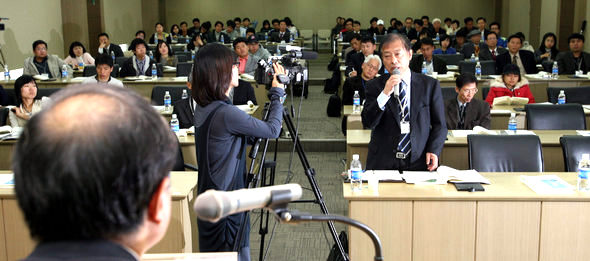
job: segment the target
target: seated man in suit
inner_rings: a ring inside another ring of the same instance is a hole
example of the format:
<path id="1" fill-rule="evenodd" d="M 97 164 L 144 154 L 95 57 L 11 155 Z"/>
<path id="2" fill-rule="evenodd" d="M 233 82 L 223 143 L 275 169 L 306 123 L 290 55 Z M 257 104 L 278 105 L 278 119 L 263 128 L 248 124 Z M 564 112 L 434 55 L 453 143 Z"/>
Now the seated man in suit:
<path id="1" fill-rule="evenodd" d="M 356 20 L 353 23 L 353 30 L 345 33 L 343 37 L 343 41 L 345 42 L 349 42 L 353 39 L 354 35 L 360 34 L 362 33 L 361 29 L 361 25 L 360 21 Z"/>
<path id="2" fill-rule="evenodd" d="M 258 65 L 259 58 L 256 57 L 250 54 L 246 39 L 239 36 L 233 43 L 234 50 L 237 56 L 239 64 L 239 73 L 244 75 L 244 73 L 253 75 Z"/>
<path id="3" fill-rule="evenodd" d="M 229 36 L 223 31 L 223 23 L 220 21 L 216 21 L 214 26 L 214 30 L 209 33 L 207 37 L 207 42 L 210 43 L 216 42 L 223 43 L 229 43 L 231 40 Z"/>
<path id="4" fill-rule="evenodd" d="M 420 19 L 415 19 L 413 23 L 414 24 L 414 28 L 411 29 L 407 36 L 408 38 L 411 42 L 411 44 L 415 44 L 420 38 L 420 34 L 423 30 L 423 21 Z"/>
<path id="5" fill-rule="evenodd" d="M 362 39 L 360 34 L 354 34 L 351 39 L 350 42 L 350 46 L 347 48 L 343 50 L 343 55 L 341 56 L 345 58 L 345 64 L 349 64 L 351 61 L 351 56 L 355 54 L 361 52 L 361 43 Z"/>
<path id="6" fill-rule="evenodd" d="M 113 61 L 110 55 L 103 54 L 98 56 L 95 61 L 96 70 L 97 74 L 84 80 L 83 83 L 97 83 L 102 85 L 111 86 L 124 87 L 123 83 L 119 80 L 111 76 L 113 69 Z"/>
<path id="7" fill-rule="evenodd" d="M 368 55 L 374 54 L 379 55 L 378 51 L 376 51 L 376 47 L 374 38 L 370 36 L 367 36 L 362 38 L 361 45 L 361 52 L 352 55 L 350 59 L 350 63 L 348 63 L 345 73 L 348 77 L 353 77 L 359 75 L 362 71 L 362 64 L 364 63 L 365 59 Z M 378 73 L 383 74 L 383 70 Z"/>
<path id="8" fill-rule="evenodd" d="M 31 235 L 38 243 L 33 251 L 25 260 L 139 260 L 144 253 L 162 239 L 167 230 L 171 215 L 171 183 L 169 174 L 175 161 L 178 150 L 178 141 L 156 111 L 137 92 L 124 88 L 102 88 L 98 86 L 86 85 L 66 88 L 52 96 L 52 103 L 28 122 L 16 146 L 12 165 L 15 178 L 15 194 Z"/>
<path id="9" fill-rule="evenodd" d="M 73 71 L 71 67 L 67 65 L 64 61 L 55 55 L 48 55 L 47 50 L 47 43 L 42 40 L 36 40 L 32 45 L 34 56 L 29 58 L 25 59 L 24 63 L 23 74 L 34 75 L 47 74 L 49 78 L 60 78 L 62 75 L 62 69 L 65 65 L 68 71 L 68 75 L 72 75 Z"/>
<path id="10" fill-rule="evenodd" d="M 520 70 L 520 75 L 531 74 L 535 74 L 538 72 L 536 66 L 535 58 L 533 53 L 525 50 L 520 50 L 522 43 L 522 39 L 517 35 L 511 35 L 508 39 L 508 52 L 497 56 L 496 61 L 496 73 L 501 74 L 505 66 L 506 65 L 511 63 L 517 65 Z"/>
<path id="11" fill-rule="evenodd" d="M 347 78 L 343 86 L 342 97 L 342 105 L 353 105 L 353 100 L 354 92 L 358 90 L 360 98 L 362 104 L 365 98 L 365 89 L 369 81 L 375 78 L 378 72 L 381 68 L 382 64 L 381 60 L 378 55 L 371 54 L 366 57 L 362 65 L 363 70 L 359 75 L 352 77 Z"/>
<path id="12" fill-rule="evenodd" d="M 445 112 L 447 129 L 463 129 L 470 130 L 477 126 L 481 126 L 488 129 L 490 128 L 491 121 L 490 108 L 488 104 L 484 101 L 473 98 L 478 91 L 476 77 L 470 73 L 463 73 L 457 77 L 455 90 L 457 93 L 457 98 L 448 100 L 445 101 Z"/>
<path id="13" fill-rule="evenodd" d="M 559 53 L 556 59 L 558 63 L 559 69 L 559 74 L 575 74 L 576 71 L 581 71 L 585 74 L 590 72 L 590 54 L 586 52 L 583 52 L 584 44 L 584 36 L 578 33 L 574 33 L 568 37 L 570 52 L 563 52 Z"/>
<path id="14" fill-rule="evenodd" d="M 115 44 L 111 44 L 108 34 L 103 32 L 97 36 L 100 44 L 98 49 L 98 53 L 101 54 L 105 54 L 110 55 L 114 54 L 115 57 L 123 57 L 124 55 L 123 51 L 122 50 L 119 46 Z M 144 36 L 145 38 L 145 34 L 144 32 Z M 137 32 L 136 35 L 137 37 Z"/>
<path id="15" fill-rule="evenodd" d="M 495 61 L 498 55 L 502 55 L 508 51 L 502 47 L 497 45 L 498 39 L 498 35 L 494 32 L 490 32 L 487 34 L 486 43 L 485 41 L 486 46 L 483 46 L 480 51 L 479 56 L 480 60 L 493 60 Z"/>
<path id="16" fill-rule="evenodd" d="M 439 74 L 447 74 L 447 65 L 445 61 L 438 57 L 433 56 L 434 46 L 433 40 L 429 38 L 425 38 L 421 40 L 421 47 L 420 47 L 422 55 L 414 55 L 410 63 L 410 68 L 413 72 L 418 73 L 422 73 L 422 68 L 423 62 L 426 62 L 426 66 L 428 70 L 428 75 L 432 75 L 432 72 L 436 72 Z"/>
<path id="17" fill-rule="evenodd" d="M 480 32 L 481 40 L 486 39 L 487 39 L 487 35 L 491 32 L 487 29 L 486 30 L 487 20 L 483 17 L 478 17 L 476 20 L 477 26 L 477 30 Z"/>
<path id="18" fill-rule="evenodd" d="M 157 69 L 157 76 L 161 77 L 163 74 L 162 70 L 156 64 L 154 60 L 150 59 L 150 56 L 146 55 L 147 45 L 144 40 L 136 38 L 131 43 L 130 47 L 133 51 L 134 55 L 123 62 L 120 72 L 120 77 L 137 76 L 152 76 L 152 69 L 155 65 Z"/>
<path id="19" fill-rule="evenodd" d="M 465 59 L 469 59 L 474 54 L 477 58 L 479 55 L 479 53 L 482 48 L 485 47 L 485 44 L 481 43 L 481 36 L 480 31 L 474 29 L 466 36 L 469 40 L 469 42 L 465 43 L 462 48 L 461 51 Z"/>
<path id="20" fill-rule="evenodd" d="M 290 32 L 287 28 L 286 22 L 282 19 L 279 23 L 279 30 L 277 31 L 273 31 L 269 40 L 272 42 L 280 42 L 284 41 L 285 43 L 289 43 L 290 41 Z"/>

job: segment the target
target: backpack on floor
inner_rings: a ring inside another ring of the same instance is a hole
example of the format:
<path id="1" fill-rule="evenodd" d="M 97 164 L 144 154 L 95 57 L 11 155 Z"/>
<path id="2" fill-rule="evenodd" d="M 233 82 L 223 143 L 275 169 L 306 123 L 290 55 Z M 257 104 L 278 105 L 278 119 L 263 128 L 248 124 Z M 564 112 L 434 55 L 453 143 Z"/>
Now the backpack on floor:
<path id="1" fill-rule="evenodd" d="M 340 117 L 341 115 L 341 109 L 342 105 L 341 98 L 336 94 L 334 94 L 330 96 L 327 106 L 327 113 L 329 117 Z"/>

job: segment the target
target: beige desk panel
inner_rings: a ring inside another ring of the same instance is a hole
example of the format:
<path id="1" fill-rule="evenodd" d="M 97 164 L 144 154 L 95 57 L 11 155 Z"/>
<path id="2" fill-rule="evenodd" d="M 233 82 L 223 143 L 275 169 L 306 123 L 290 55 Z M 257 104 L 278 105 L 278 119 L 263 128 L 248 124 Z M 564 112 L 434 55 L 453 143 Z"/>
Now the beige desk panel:
<path id="1" fill-rule="evenodd" d="M 590 242 L 590 202 L 543 202 L 541 218 L 540 261 L 551 261 L 574 260 L 580 261 L 587 260 L 590 255 L 590 248 L 587 243 Z"/>
<path id="2" fill-rule="evenodd" d="M 7 261 L 6 239 L 5 233 L 4 222 L 4 215 L 3 204 L 1 200 L 0 201 L 0 261 Z"/>

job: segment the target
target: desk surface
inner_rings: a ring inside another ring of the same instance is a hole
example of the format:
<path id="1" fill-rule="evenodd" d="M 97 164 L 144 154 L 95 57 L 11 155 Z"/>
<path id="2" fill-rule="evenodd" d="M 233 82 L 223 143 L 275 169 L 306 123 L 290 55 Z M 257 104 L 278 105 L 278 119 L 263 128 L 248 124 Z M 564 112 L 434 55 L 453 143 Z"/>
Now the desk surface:
<path id="1" fill-rule="evenodd" d="M 517 173 L 480 173 L 491 181 L 491 185 L 483 185 L 486 191 L 482 192 L 459 192 L 452 184 L 440 185 L 418 185 L 402 183 L 380 183 L 378 195 L 374 194 L 372 190 L 364 189 L 360 192 L 352 192 L 349 183 L 343 183 L 343 196 L 348 200 L 446 200 L 456 200 L 460 201 L 465 200 L 474 201 L 472 200 L 485 201 L 493 200 L 536 201 L 590 201 L 590 192 L 576 192 L 572 194 L 558 195 L 551 195 L 537 194 L 526 185 L 520 181 L 520 175 L 556 175 L 571 185 L 575 187 L 577 180 L 577 173 L 557 172 L 534 173 L 519 172 Z"/>

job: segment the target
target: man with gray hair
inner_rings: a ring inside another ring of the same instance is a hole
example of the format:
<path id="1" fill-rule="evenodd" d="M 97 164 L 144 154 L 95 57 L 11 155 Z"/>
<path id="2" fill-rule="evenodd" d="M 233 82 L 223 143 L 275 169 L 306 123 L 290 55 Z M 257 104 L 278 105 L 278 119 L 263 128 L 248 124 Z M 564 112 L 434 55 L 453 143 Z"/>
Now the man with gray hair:
<path id="1" fill-rule="evenodd" d="M 362 65 L 362 73 L 356 76 L 347 78 L 343 86 L 342 101 L 343 105 L 353 105 L 353 98 L 355 91 L 359 92 L 361 103 L 365 100 L 365 89 L 369 81 L 373 79 L 378 75 L 378 71 L 381 69 L 382 65 L 381 59 L 378 55 L 373 54 L 366 56 L 364 61 Z"/>
<path id="2" fill-rule="evenodd" d="M 439 83 L 436 79 L 410 71 L 409 65 L 412 54 L 409 41 L 405 36 L 398 34 L 388 34 L 382 45 L 382 55 L 383 65 L 390 74 L 386 74 L 369 82 L 366 87 L 366 98 L 362 114 L 362 121 L 364 126 L 372 129 L 371 138 L 368 149 L 366 168 L 376 170 L 388 169 L 393 170 L 423 170 L 435 171 L 439 164 L 439 156 L 442 150 L 447 133 L 443 100 Z"/>

